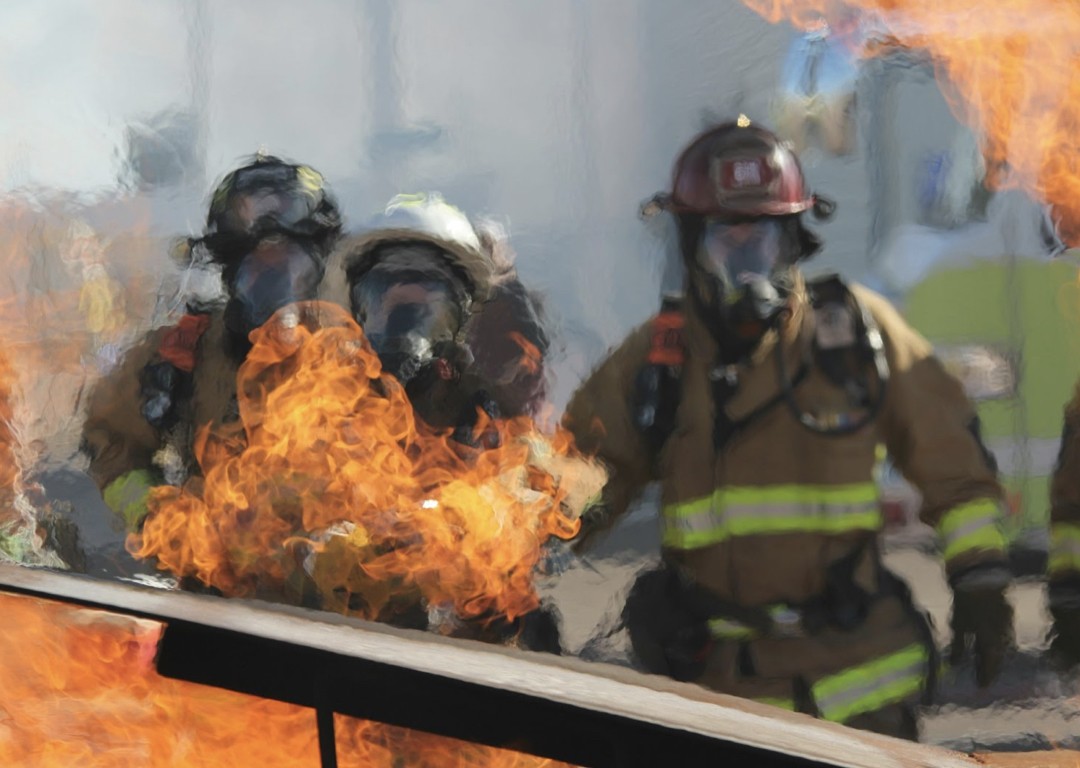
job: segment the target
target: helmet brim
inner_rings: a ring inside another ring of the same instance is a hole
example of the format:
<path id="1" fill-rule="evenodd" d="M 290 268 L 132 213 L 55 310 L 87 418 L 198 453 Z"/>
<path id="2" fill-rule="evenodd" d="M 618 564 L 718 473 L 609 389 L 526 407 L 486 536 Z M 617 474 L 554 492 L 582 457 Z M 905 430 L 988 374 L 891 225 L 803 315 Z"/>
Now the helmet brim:
<path id="1" fill-rule="evenodd" d="M 412 229 L 376 229 L 357 235 L 349 236 L 340 241 L 330 257 L 320 298 L 348 307 L 348 288 L 349 276 L 370 269 L 377 260 L 376 252 L 379 246 L 392 243 L 419 242 L 434 245 L 448 254 L 453 265 L 459 268 L 467 280 L 470 296 L 475 303 L 482 303 L 490 297 L 496 274 L 493 262 L 482 253 L 465 247 L 456 242 Z"/>
<path id="2" fill-rule="evenodd" d="M 679 214 L 692 214 L 715 217 L 740 219 L 765 216 L 786 216 L 799 214 L 811 209 L 814 205 L 814 197 L 795 202 L 777 202 L 773 201 L 743 206 L 723 206 L 719 205 L 706 207 L 684 203 L 675 198 L 671 198 L 664 206 L 664 210 Z"/>

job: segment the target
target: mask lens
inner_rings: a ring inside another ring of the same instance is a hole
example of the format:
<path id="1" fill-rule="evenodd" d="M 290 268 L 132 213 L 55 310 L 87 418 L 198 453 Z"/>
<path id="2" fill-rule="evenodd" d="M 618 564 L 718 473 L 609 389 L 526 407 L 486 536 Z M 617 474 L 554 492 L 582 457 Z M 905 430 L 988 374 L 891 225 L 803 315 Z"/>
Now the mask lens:
<path id="1" fill-rule="evenodd" d="M 238 267 L 233 282 L 233 298 L 240 306 L 245 324 L 251 328 L 261 326 L 280 308 L 293 302 L 313 299 L 316 294 L 322 271 L 317 261 L 307 252 L 294 244 L 278 243 L 264 243 L 253 252 L 244 257 Z"/>
<path id="2" fill-rule="evenodd" d="M 383 245 L 374 253 L 378 263 L 367 271 L 351 277 L 350 298 L 353 315 L 387 370 L 404 383 L 436 354 L 442 343 L 453 341 L 463 325 L 468 299 L 466 291 L 455 275 L 442 251 L 431 244 L 406 242 Z"/>
<path id="3" fill-rule="evenodd" d="M 362 281 L 353 287 L 353 305 L 356 318 L 374 345 L 376 339 L 417 334 L 433 340 L 441 338 L 452 338 L 456 332 L 457 312 L 448 288 L 436 282 L 412 283 L 399 283 L 377 288 Z"/>
<path id="4" fill-rule="evenodd" d="M 385 370 L 406 384 L 434 357 L 436 346 L 439 342 L 452 340 L 459 326 L 459 312 L 448 286 L 435 282 L 387 282 L 378 274 L 368 276 L 354 285 L 351 292 L 354 315 L 381 361 Z"/>
<path id="5" fill-rule="evenodd" d="M 779 260 L 782 231 L 780 222 L 772 219 L 736 223 L 713 220 L 707 221 L 699 257 L 703 268 L 720 278 L 728 285 L 742 285 L 771 273 Z"/>

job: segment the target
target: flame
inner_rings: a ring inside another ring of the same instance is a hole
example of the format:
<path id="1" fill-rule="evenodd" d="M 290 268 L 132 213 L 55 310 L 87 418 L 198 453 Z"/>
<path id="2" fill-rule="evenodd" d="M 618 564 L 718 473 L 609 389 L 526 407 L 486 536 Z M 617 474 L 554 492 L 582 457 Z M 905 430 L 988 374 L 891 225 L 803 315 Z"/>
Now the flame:
<path id="1" fill-rule="evenodd" d="M 981 150 L 987 162 L 987 184 L 992 188 L 1018 187 L 1052 205 L 1062 240 L 1071 245 L 1080 244 L 1080 5 L 1070 0 L 852 0 L 743 0 L 744 4 L 773 23 L 786 19 L 802 29 L 813 29 L 824 21 L 841 28 L 862 27 L 862 43 L 852 42 L 860 56 L 873 55 L 894 46 L 926 50 L 932 59 L 942 88 L 955 114 L 981 136 Z"/>
<path id="2" fill-rule="evenodd" d="M 568 764 L 535 756 L 469 743 L 421 732 L 338 716 L 335 718 L 336 738 L 340 766 L 372 767 L 377 766 L 417 766 L 421 768 L 571 768 Z"/>
<path id="3" fill-rule="evenodd" d="M 528 374 L 534 375 L 540 372 L 542 367 L 542 355 L 539 349 L 522 334 L 516 331 L 509 333 L 509 338 L 522 349 L 522 355 L 517 364 Z"/>
<path id="4" fill-rule="evenodd" d="M 144 333 L 153 318 L 167 321 L 159 304 L 165 241 L 150 234 L 153 218 L 149 199 L 134 197 L 100 197 L 83 201 L 60 192 L 35 190 L 3 196 L 0 200 L 0 257 L 5 279 L 0 281 L 0 327 L 4 332 L 0 371 L 0 510 L 0 560 L 53 567 L 77 566 L 81 555 L 73 522 L 61 512 L 66 503 L 49 501 L 34 477 L 48 462 L 65 463 L 77 455 L 85 398 L 99 377 L 118 362 L 122 350 Z M 113 233 L 95 230 L 83 217 L 110 221 Z"/>
<path id="5" fill-rule="evenodd" d="M 14 495 L 17 490 L 21 476 L 21 472 L 16 453 L 17 437 L 14 430 L 13 384 L 16 380 L 16 373 L 7 355 L 0 349 L 0 526 L 8 522 Z"/>
<path id="6" fill-rule="evenodd" d="M 378 619 L 423 599 L 429 608 L 449 607 L 462 619 L 513 619 L 539 606 L 531 575 L 548 537 L 571 538 L 580 526 L 573 511 L 604 484 L 601 468 L 575 454 L 568 433 L 543 436 L 527 417 L 492 422 L 481 411 L 475 432 L 498 447 L 468 448 L 418 423 L 401 385 L 385 374 L 357 324 L 340 307 L 312 302 L 286 308 L 252 335 L 253 347 L 237 376 L 240 423 L 228 428 L 198 432 L 195 450 L 203 475 L 181 488 L 155 488 L 143 532 L 129 538 L 128 549 L 139 558 L 157 557 L 158 566 L 182 577 L 194 577 L 228 595 L 284 594 L 298 601 L 315 589 L 325 608 Z"/>
<path id="7" fill-rule="evenodd" d="M 18 427 L 18 374 L 6 350 L 0 348 L 0 561 L 24 563 L 63 568 L 66 564 L 46 547 L 48 532 L 43 526 L 55 524 L 55 518 L 40 486 L 26 479 L 20 454 L 20 437 Z"/>
<path id="8" fill-rule="evenodd" d="M 75 453 L 82 399 L 101 372 L 116 361 L 120 350 L 142 332 L 155 310 L 160 272 L 162 242 L 148 235 L 151 219 L 144 200 L 100 200 L 86 207 L 60 195 L 27 197 L 11 196 L 0 200 L 0 259 L 6 279 L 0 283 L 0 325 L 3 329 L 4 351 L 14 373 L 8 380 L 15 397 L 12 427 L 17 436 L 14 452 L 25 473 L 32 476 L 35 463 L 44 455 L 54 451 L 63 460 Z M 110 237 L 98 232 L 77 217 L 80 211 L 106 209 L 131 221 L 127 232 Z"/>
<path id="9" fill-rule="evenodd" d="M 314 710 L 158 676 L 152 663 L 163 624 L 26 597 L 0 596 L 0 703 L 0 765 L 45 768 L 92 765 L 96 768 L 230 766 L 269 768 L 319 764 Z M 564 764 L 504 750 L 478 746 L 438 736 L 339 716 L 335 723 L 338 759 L 342 768 L 377 768 L 381 766 L 494 766 L 498 768 L 554 768 Z"/>

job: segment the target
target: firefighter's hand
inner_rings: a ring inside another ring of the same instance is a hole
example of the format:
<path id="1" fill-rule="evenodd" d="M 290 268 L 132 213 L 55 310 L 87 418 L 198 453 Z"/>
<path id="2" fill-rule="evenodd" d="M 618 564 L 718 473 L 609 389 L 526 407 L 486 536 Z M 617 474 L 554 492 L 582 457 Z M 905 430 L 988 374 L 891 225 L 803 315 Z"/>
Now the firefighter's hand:
<path id="1" fill-rule="evenodd" d="M 967 572 L 953 583 L 953 609 L 951 623 L 953 637 L 949 662 L 957 665 L 969 649 L 973 654 L 977 683 L 980 688 L 988 687 L 999 675 L 1006 655 L 1013 646 L 1013 611 L 1005 596 L 1005 589 L 1012 577 L 1004 566 L 990 566 Z"/>
<path id="2" fill-rule="evenodd" d="M 103 500 L 111 510 L 123 518 L 129 531 L 138 531 L 149 512 L 148 504 L 152 487 L 161 483 L 149 470 L 140 469 L 128 472 L 113 481 L 103 489 Z"/>
<path id="3" fill-rule="evenodd" d="M 1053 620 L 1051 635 L 1050 653 L 1054 661 L 1067 668 L 1077 667 L 1080 663 L 1080 575 L 1068 581 L 1051 583 L 1049 587 L 1049 607 Z"/>

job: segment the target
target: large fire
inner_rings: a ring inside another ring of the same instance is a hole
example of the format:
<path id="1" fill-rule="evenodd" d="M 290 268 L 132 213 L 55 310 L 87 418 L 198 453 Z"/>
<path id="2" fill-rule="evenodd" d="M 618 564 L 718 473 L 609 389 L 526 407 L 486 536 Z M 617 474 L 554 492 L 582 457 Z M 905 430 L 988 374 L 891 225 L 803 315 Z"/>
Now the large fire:
<path id="1" fill-rule="evenodd" d="M 60 566 L 64 565 L 53 557 L 43 557 L 43 539 L 34 510 L 27 502 L 19 452 L 19 437 L 16 426 L 17 373 L 6 351 L 0 349 L 0 562 L 22 562 Z"/>
<path id="2" fill-rule="evenodd" d="M 314 589 L 325 608 L 376 619 L 399 604 L 423 603 L 465 619 L 516 618 L 540 605 L 531 577 L 548 537 L 569 538 L 579 530 L 575 512 L 604 482 L 600 467 L 574 454 L 568 434 L 543 435 L 528 418 L 491 422 L 482 413 L 475 431 L 484 447 L 470 448 L 418 423 L 401 385 L 384 373 L 356 323 L 340 307 L 310 302 L 287 308 L 251 336 L 254 346 L 237 374 L 239 420 L 233 429 L 201 430 L 195 450 L 203 474 L 180 488 L 155 488 L 143 532 L 128 539 L 131 551 L 182 577 L 194 577 L 228 595 L 290 593 L 297 599 Z"/>
<path id="3" fill-rule="evenodd" d="M 0 765 L 46 768 L 92 765 L 98 768 L 141 766 L 148 768 L 317 766 L 319 761 L 315 715 L 312 710 L 161 677 L 153 669 L 153 659 L 163 626 L 157 623 L 23 597 L 0 596 L 0 736 Z M 342 767 L 415 766 L 494 766 L 498 768 L 537 768 L 564 765 L 548 760 L 341 716 L 336 721 L 338 762 Z"/>
<path id="4" fill-rule="evenodd" d="M 0 201 L 0 258 L 6 279 L 0 281 L 0 324 L 4 329 L 4 343 L 0 355 L 0 560 L 62 568 L 79 562 L 74 526 L 45 495 L 34 476 L 45 462 L 66 460 L 78 452 L 76 426 L 81 417 L 82 396 L 100 373 L 111 364 L 130 334 L 138 332 L 137 321 L 148 318 L 153 308 L 154 290 L 148 290 L 150 273 L 159 280 L 159 270 L 146 270 L 147 256 L 160 245 L 145 234 L 147 219 L 134 206 L 135 221 L 130 231 L 118 237 L 103 236 L 78 217 L 76 205 L 60 196 L 25 198 L 10 196 Z M 125 291 L 117 275 L 126 275 L 131 291 Z"/>
<path id="5" fill-rule="evenodd" d="M 987 183 L 994 188 L 1017 186 L 1052 205 L 1061 237 L 1070 245 L 1080 245 L 1080 4 L 1070 0 L 842 0 L 742 0 L 749 7 L 773 23 L 786 19 L 805 29 L 826 22 L 850 25 L 855 18 L 863 33 L 858 54 L 865 56 L 895 46 L 924 50 L 931 56 L 950 104 L 959 118 L 980 134 L 982 151 L 987 163 Z"/>
<path id="6" fill-rule="evenodd" d="M 0 526 L 7 524 L 13 510 L 14 496 L 20 476 L 20 470 L 16 454 L 17 437 L 14 428 L 14 413 L 12 384 L 16 379 L 16 374 L 6 354 L 0 353 Z"/>

